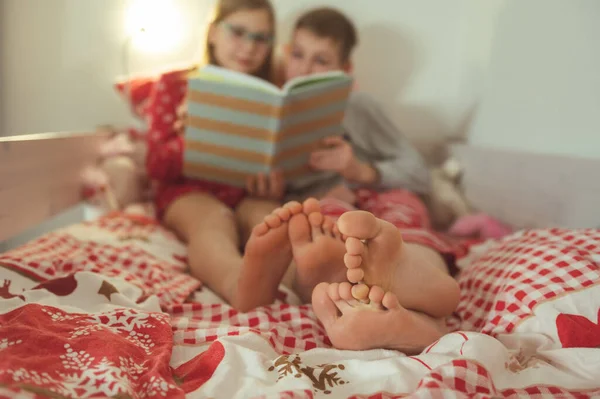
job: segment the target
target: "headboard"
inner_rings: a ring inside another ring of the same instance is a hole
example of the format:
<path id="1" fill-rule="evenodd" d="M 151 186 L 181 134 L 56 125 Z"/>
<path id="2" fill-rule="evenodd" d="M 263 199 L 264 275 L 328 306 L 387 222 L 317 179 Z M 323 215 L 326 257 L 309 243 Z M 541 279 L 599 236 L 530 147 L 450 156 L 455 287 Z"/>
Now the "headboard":
<path id="1" fill-rule="evenodd" d="M 0 242 L 21 233 L 71 207 L 81 201 L 81 172 L 86 166 L 94 164 L 98 160 L 100 144 L 109 136 L 109 132 L 99 132 L 95 133 L 50 133 L 26 135 L 10 137 L 0 137 Z"/>
<path id="2" fill-rule="evenodd" d="M 600 159 L 592 159 L 569 156 L 540 154 L 506 149 L 496 149 L 461 144 L 453 147 L 452 151 L 455 158 L 462 164 L 464 171 L 461 183 L 467 198 L 474 207 L 519 228 L 539 227 L 600 228 L 600 179 L 595 177 L 600 169 Z"/>

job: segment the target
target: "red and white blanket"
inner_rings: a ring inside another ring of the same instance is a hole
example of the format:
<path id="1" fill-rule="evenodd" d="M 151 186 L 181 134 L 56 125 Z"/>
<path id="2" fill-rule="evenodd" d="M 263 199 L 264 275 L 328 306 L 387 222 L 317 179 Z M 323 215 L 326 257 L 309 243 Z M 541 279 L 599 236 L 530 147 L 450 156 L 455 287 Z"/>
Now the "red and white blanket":
<path id="1" fill-rule="evenodd" d="M 357 352 L 333 350 L 310 306 L 298 306 L 293 294 L 282 292 L 282 302 L 245 314 L 237 313 L 186 273 L 186 249 L 174 236 L 149 219 L 115 214 L 93 223 L 77 225 L 49 234 L 19 249 L 0 255 L 0 398 L 87 398 L 94 397 L 129 398 L 395 398 L 399 397 L 430 398 L 476 397 L 481 398 L 600 398 L 600 230 L 544 230 L 523 232 L 473 248 L 467 257 L 460 259 L 462 298 L 454 323 L 457 331 L 447 335 L 417 356 L 409 357 L 395 351 L 378 350 Z"/>

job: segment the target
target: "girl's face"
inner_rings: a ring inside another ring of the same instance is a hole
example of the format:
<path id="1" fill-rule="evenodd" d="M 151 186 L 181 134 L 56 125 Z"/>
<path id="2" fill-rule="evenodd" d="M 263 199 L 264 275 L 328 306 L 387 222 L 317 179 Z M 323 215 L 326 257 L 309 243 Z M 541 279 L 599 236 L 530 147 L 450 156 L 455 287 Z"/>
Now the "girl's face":
<path id="1" fill-rule="evenodd" d="M 214 57 L 219 65 L 225 68 L 248 74 L 254 74 L 262 67 L 271 50 L 273 43 L 273 28 L 269 12 L 265 10 L 258 9 L 256 10 L 242 10 L 232 13 L 221 21 L 214 24 L 209 31 L 209 44 L 213 46 Z"/>

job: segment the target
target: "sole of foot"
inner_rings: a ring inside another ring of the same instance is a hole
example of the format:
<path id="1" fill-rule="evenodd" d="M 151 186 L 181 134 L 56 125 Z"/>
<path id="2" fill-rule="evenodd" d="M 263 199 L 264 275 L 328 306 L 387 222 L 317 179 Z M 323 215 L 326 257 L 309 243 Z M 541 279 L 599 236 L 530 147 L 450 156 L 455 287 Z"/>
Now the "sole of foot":
<path id="1" fill-rule="evenodd" d="M 394 280 L 396 270 L 404 260 L 404 247 L 401 234 L 398 229 L 390 223 L 377 218 L 370 213 L 362 211 L 353 211 L 342 214 L 337 223 L 339 231 L 345 238 L 345 248 L 344 263 L 347 269 L 347 280 L 352 283 L 363 282 L 368 285 L 381 287 L 386 291 L 391 290 Z M 355 293 L 358 299 L 366 299 L 366 293 L 364 289 L 359 290 L 355 288 Z"/>
<path id="2" fill-rule="evenodd" d="M 245 249 L 242 268 L 235 288 L 236 292 L 232 305 L 240 311 L 248 311 L 257 307 L 272 304 L 276 297 L 279 285 L 292 259 L 292 249 L 288 234 L 289 222 L 295 215 L 302 213 L 302 205 L 297 202 L 290 202 L 265 217 L 264 221 L 254 227 Z"/>
<path id="3" fill-rule="evenodd" d="M 333 220 L 321 214 L 318 201 L 310 199 L 304 202 L 302 212 L 293 216 L 290 221 L 289 234 L 296 270 L 294 281 L 294 289 L 304 302 L 309 302 L 314 288 L 320 281 L 345 281 L 346 269 L 343 262 L 345 250 L 344 244 Z"/>
<path id="4" fill-rule="evenodd" d="M 352 293 L 352 284 L 346 283 L 320 283 L 313 292 L 312 299 L 313 309 L 324 327 L 334 347 L 338 349 L 349 350 L 388 349 L 398 350 L 408 354 L 416 354 L 442 336 L 444 332 L 437 321 L 405 309 L 400 305 L 396 296 L 390 292 L 385 292 L 381 287 L 373 286 L 368 291 L 366 300 L 360 301 L 355 298 Z"/>

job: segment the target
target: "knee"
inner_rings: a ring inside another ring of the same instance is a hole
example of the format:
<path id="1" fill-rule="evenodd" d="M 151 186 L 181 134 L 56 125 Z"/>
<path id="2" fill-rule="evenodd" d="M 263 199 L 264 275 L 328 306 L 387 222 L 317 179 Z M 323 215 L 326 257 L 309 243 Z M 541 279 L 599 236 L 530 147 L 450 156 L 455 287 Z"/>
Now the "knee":
<path id="1" fill-rule="evenodd" d="M 223 231 L 229 233 L 234 226 L 237 226 L 236 217 L 233 210 L 224 205 L 220 207 L 215 207 L 212 211 L 189 218 L 189 227 L 190 237 L 200 237 L 206 242 L 206 234 L 211 235 Z"/>
<path id="2" fill-rule="evenodd" d="M 235 216 L 232 210 L 224 204 L 210 198 L 198 198 L 191 196 L 176 202 L 168 209 L 164 219 L 166 225 L 176 231 L 189 245 L 195 236 L 203 236 L 205 232 L 218 231 L 223 226 L 230 226 L 235 219 Z"/>

